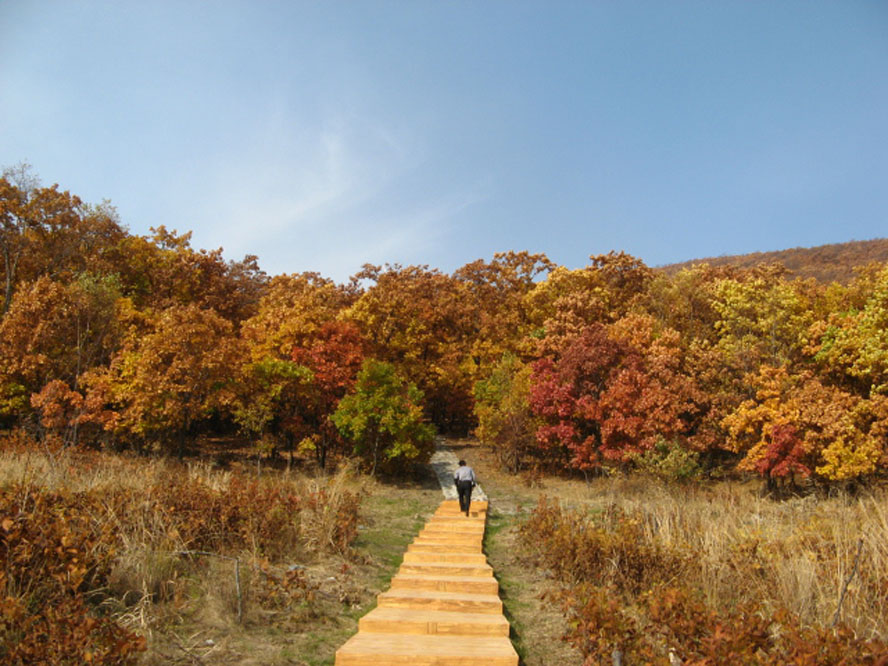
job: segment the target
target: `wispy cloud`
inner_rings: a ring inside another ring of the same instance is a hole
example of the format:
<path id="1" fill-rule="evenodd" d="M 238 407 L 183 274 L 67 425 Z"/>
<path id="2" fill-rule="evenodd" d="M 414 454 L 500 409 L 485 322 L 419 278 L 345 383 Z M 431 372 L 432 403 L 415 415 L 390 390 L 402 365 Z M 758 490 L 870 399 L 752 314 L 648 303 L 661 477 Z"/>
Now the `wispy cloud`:
<path id="1" fill-rule="evenodd" d="M 413 264 L 431 264 L 441 268 L 437 263 L 442 255 L 440 248 L 452 245 L 452 236 L 459 231 L 459 218 L 466 211 L 487 198 L 482 188 L 471 188 L 466 191 L 445 196 L 429 201 L 419 201 L 391 215 L 373 215 L 356 224 L 350 224 L 345 220 L 337 221 L 325 235 L 314 239 L 317 259 L 331 271 L 331 276 L 341 279 L 353 273 L 365 263 L 380 264 L 390 263 Z M 351 241 L 342 244 L 340 231 L 351 236 Z"/>
<path id="2" fill-rule="evenodd" d="M 337 115 L 317 124 L 300 123 L 281 111 L 269 115 L 229 151 L 223 151 L 217 158 L 206 183 L 193 185 L 200 191 L 181 195 L 195 230 L 194 244 L 201 247 L 224 245 L 227 257 L 238 258 L 246 254 L 258 254 L 262 266 L 270 273 L 316 270 L 342 281 L 366 263 L 408 262 L 427 263 L 432 258 L 421 259 L 447 238 L 456 217 L 486 196 L 483 186 L 430 195 L 422 191 L 403 191 L 402 181 L 409 180 L 414 169 L 423 168 L 423 151 L 407 130 L 376 123 L 354 115 Z"/>

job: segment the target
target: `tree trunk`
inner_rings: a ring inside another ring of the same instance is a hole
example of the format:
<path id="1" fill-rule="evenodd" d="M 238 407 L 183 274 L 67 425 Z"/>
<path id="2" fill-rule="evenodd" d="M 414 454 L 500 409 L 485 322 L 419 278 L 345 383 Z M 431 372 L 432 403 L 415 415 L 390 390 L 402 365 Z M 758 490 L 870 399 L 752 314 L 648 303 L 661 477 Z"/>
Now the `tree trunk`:
<path id="1" fill-rule="evenodd" d="M 374 432 L 373 439 L 373 445 L 372 464 L 371 475 L 375 478 L 378 458 L 378 439 L 379 441 L 378 433 Z"/>
<path id="2" fill-rule="evenodd" d="M 285 434 L 285 438 L 287 443 L 288 455 L 287 472 L 290 473 L 292 469 L 294 461 L 294 449 L 295 439 L 293 434 L 291 431 L 287 430 Z"/>
<path id="3" fill-rule="evenodd" d="M 320 433 L 320 439 L 315 444 L 315 449 L 314 447 L 316 464 L 320 471 L 324 471 L 326 462 L 326 436 L 324 433 Z"/>
<path id="4" fill-rule="evenodd" d="M 1 316 L 7 313 L 11 304 L 14 279 L 14 275 L 16 271 L 16 263 L 18 262 L 11 257 L 8 247 L 4 247 L 3 252 L 5 276 L 5 295 L 3 308 Z"/>

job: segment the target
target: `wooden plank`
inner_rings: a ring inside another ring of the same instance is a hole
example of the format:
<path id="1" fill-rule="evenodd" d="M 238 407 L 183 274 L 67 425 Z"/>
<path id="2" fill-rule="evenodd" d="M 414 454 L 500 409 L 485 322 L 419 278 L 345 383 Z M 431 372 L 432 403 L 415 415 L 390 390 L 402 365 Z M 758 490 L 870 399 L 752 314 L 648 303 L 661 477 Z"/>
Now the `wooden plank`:
<path id="1" fill-rule="evenodd" d="M 336 666 L 381 666 L 385 665 L 436 666 L 518 666 L 518 656 L 507 637 L 490 637 L 431 635 L 409 635 L 358 633 L 336 653 Z"/>
<path id="2" fill-rule="evenodd" d="M 451 504 L 442 504 L 434 511 L 434 515 L 449 515 L 451 516 L 464 515 L 465 512 L 460 510 L 457 503 L 455 501 Z M 486 518 L 487 506 L 477 502 L 473 502 L 470 506 L 470 513 L 475 511 L 478 515 L 477 518 Z"/>
<path id="3" fill-rule="evenodd" d="M 473 594 L 417 590 L 389 590 L 378 595 L 378 606 L 382 607 L 464 612 L 498 614 L 502 614 L 502 603 L 498 596 L 493 594 Z"/>
<path id="4" fill-rule="evenodd" d="M 449 553 L 445 552 L 423 551 L 411 551 L 408 545 L 408 550 L 403 557 L 403 563 L 429 563 L 433 562 L 463 564 L 486 564 L 486 558 L 484 554 L 480 552 L 470 552 L 472 553 L 459 552 Z"/>
<path id="5" fill-rule="evenodd" d="M 428 520 L 423 529 L 428 530 L 456 532 L 465 532 L 475 534 L 483 534 L 487 525 L 482 521 L 469 518 L 464 518 L 455 517 L 451 519 L 450 517 L 434 517 Z"/>
<path id="6" fill-rule="evenodd" d="M 454 592 L 474 594 L 488 594 L 497 595 L 499 591 L 498 583 L 494 577 L 477 577 L 405 574 L 398 574 L 391 580 L 390 590 L 422 590 L 446 592 Z"/>
<path id="7" fill-rule="evenodd" d="M 470 508 L 470 511 L 468 515 L 458 509 L 437 510 L 433 516 L 444 518 L 457 518 L 466 521 L 486 521 L 486 510 L 474 508 Z"/>
<path id="8" fill-rule="evenodd" d="M 422 530 L 414 541 L 419 541 L 433 543 L 438 542 L 442 543 L 465 544 L 475 546 L 480 546 L 482 542 L 482 537 L 478 535 L 459 533 L 427 532 Z"/>
<path id="9" fill-rule="evenodd" d="M 458 500 L 444 500 L 439 506 L 437 510 L 440 511 L 459 511 L 459 504 Z M 470 504 L 470 509 L 482 510 L 486 511 L 488 507 L 488 502 L 483 500 L 473 500 Z"/>
<path id="10" fill-rule="evenodd" d="M 414 543 L 408 545 L 408 552 L 456 553 L 481 553 L 482 547 L 480 543 L 474 546 L 463 544 L 457 544 L 439 541 L 429 541 L 417 539 Z"/>
<path id="11" fill-rule="evenodd" d="M 473 535 L 440 533 L 428 533 L 430 534 L 420 533 L 414 540 L 414 542 L 441 543 L 468 543 L 474 545 L 480 545 L 483 540 L 480 536 Z"/>
<path id="12" fill-rule="evenodd" d="M 471 564 L 436 562 L 419 562 L 413 563 L 403 562 L 399 570 L 399 574 L 441 575 L 445 575 L 489 577 L 493 576 L 493 568 L 488 564 Z"/>
<path id="13" fill-rule="evenodd" d="M 510 625 L 503 615 L 446 611 L 423 610 L 377 607 L 359 620 L 359 631 L 373 633 L 432 634 L 494 636 L 509 636 Z"/>

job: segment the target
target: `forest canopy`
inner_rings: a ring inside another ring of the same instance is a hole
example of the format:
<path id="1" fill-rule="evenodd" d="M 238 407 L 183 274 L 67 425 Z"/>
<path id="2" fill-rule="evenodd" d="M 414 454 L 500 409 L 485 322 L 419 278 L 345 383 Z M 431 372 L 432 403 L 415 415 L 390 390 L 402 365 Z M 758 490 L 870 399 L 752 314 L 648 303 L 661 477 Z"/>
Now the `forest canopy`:
<path id="1" fill-rule="evenodd" d="M 45 188 L 22 172 L 7 171 L 0 181 L 0 249 L 4 291 L 0 313 L 0 425 L 68 445 L 181 452 L 200 433 L 241 433 L 271 450 L 310 451 L 321 468 L 332 458 L 354 457 L 372 468 L 402 469 L 405 461 L 426 458 L 433 431 L 477 434 L 513 472 L 533 466 L 589 473 L 613 468 L 642 469 L 670 476 L 738 471 L 778 480 L 850 481 L 883 474 L 888 462 L 888 261 L 872 261 L 859 243 L 849 253 L 819 252 L 845 272 L 828 280 L 798 277 L 806 272 L 773 262 L 711 262 L 657 270 L 620 251 L 594 256 L 579 270 L 556 265 L 541 253 L 508 251 L 446 273 L 428 266 L 367 265 L 345 285 L 310 272 L 268 277 L 254 256 L 231 262 L 218 250 L 193 249 L 189 235 L 159 226 L 143 237 L 130 233 L 109 204 L 91 205 L 55 185 Z"/>

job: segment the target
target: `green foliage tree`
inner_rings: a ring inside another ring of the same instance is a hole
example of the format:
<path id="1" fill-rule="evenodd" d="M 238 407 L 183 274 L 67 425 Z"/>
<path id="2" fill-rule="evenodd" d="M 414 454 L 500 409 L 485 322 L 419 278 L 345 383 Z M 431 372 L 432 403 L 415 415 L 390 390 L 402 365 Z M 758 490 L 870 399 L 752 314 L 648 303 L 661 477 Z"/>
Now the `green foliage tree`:
<path id="1" fill-rule="evenodd" d="M 435 434 L 434 427 L 425 420 L 422 409 L 423 394 L 414 384 L 406 381 L 400 376 L 392 364 L 368 358 L 363 364 L 352 392 L 344 397 L 332 417 L 334 423 L 344 437 L 354 444 L 354 452 L 369 466 L 371 474 L 375 475 L 379 467 L 397 468 L 410 461 L 425 462 L 431 454 Z"/>

